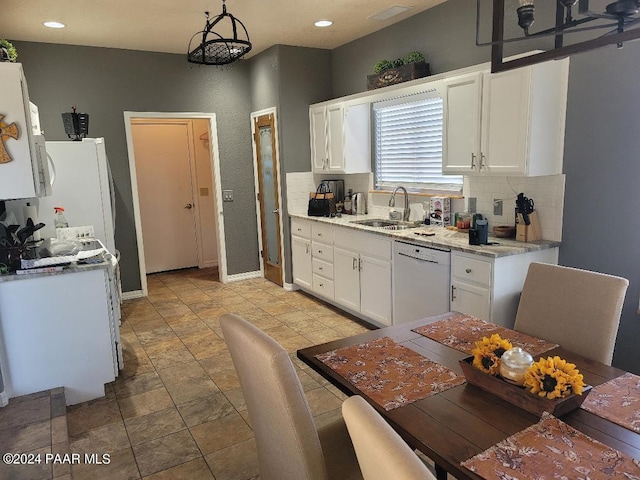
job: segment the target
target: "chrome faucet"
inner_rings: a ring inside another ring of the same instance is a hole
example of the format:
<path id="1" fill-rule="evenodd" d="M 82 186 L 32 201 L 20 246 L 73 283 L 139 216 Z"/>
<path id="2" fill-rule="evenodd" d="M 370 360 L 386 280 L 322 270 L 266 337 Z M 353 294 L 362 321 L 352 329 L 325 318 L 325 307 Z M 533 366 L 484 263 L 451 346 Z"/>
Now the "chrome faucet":
<path id="1" fill-rule="evenodd" d="M 400 188 L 404 192 L 405 200 L 404 205 L 404 209 L 402 219 L 404 221 L 409 221 L 410 212 L 408 194 L 406 188 L 402 186 L 397 186 L 393 191 L 390 198 L 389 203 L 389 207 L 395 207 L 395 197 L 396 193 Z M 390 215 L 391 218 L 391 212 Z"/>

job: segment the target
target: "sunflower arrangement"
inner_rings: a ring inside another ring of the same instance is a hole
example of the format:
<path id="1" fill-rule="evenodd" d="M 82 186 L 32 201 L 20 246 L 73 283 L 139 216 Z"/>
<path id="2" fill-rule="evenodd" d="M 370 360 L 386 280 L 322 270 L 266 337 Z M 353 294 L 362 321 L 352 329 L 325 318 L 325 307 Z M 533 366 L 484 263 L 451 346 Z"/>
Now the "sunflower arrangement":
<path id="1" fill-rule="evenodd" d="M 501 338 L 499 334 L 493 334 L 490 338 L 485 337 L 480 341 L 475 343 L 475 347 L 471 352 L 474 357 L 473 362 L 473 366 L 483 371 L 492 375 L 496 375 L 499 373 L 500 359 L 504 352 L 512 348 L 512 344 L 508 340 Z"/>
<path id="2" fill-rule="evenodd" d="M 582 374 L 580 374 L 575 364 L 566 361 L 558 356 L 542 358 L 533 364 L 525 374 L 524 386 L 529 389 L 531 393 L 550 399 L 563 398 L 571 394 L 581 395 L 585 385 Z"/>

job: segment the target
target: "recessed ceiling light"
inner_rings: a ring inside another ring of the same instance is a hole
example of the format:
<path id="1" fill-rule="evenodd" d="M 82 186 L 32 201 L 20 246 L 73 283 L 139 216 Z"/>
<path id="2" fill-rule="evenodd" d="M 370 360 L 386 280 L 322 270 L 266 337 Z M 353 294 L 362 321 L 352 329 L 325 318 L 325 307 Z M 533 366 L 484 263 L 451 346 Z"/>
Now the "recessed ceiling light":
<path id="1" fill-rule="evenodd" d="M 62 23 L 55 21 L 45 21 L 47 22 L 43 22 L 43 25 L 49 28 L 57 28 L 57 29 L 61 28 L 65 28 L 66 25 Z"/>
<path id="2" fill-rule="evenodd" d="M 396 16 L 412 8 L 407 6 L 399 5 L 394 5 L 380 12 L 367 18 L 375 20 L 384 21 Z"/>
<path id="3" fill-rule="evenodd" d="M 313 24 L 317 27 L 327 27 L 332 25 L 333 23 L 332 21 L 328 20 L 320 20 L 318 21 L 317 21 Z"/>

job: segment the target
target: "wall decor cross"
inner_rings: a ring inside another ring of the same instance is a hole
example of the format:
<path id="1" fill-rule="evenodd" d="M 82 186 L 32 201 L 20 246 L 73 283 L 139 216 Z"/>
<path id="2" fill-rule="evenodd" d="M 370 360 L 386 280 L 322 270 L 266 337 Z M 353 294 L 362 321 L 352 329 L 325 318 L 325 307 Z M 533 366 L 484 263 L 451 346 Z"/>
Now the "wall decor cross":
<path id="1" fill-rule="evenodd" d="M 6 116 L 0 113 L 0 164 L 5 163 L 12 161 L 11 157 L 5 146 L 4 142 L 11 138 L 18 140 L 19 137 L 19 131 L 18 127 L 15 123 L 7 124 L 2 121 Z"/>

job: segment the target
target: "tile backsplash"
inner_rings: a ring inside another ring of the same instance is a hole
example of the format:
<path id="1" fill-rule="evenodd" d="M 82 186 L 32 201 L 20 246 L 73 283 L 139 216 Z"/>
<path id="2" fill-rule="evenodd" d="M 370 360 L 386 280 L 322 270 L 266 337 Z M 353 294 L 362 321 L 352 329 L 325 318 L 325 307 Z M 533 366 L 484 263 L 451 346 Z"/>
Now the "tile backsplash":
<path id="1" fill-rule="evenodd" d="M 515 201 L 518 193 L 523 192 L 526 197 L 534 200 L 543 232 L 543 239 L 560 241 L 562 236 L 562 228 L 565 182 L 565 174 L 551 176 L 529 177 L 465 176 L 463 190 L 465 200 L 455 200 L 452 205 L 452 212 L 466 210 L 467 203 L 466 198 L 474 196 L 477 200 L 476 211 L 488 218 L 490 230 L 495 225 L 515 225 Z M 314 174 L 310 172 L 286 173 L 288 212 L 296 214 L 305 214 L 307 210 L 309 193 L 315 190 L 320 182 L 325 179 L 345 179 L 345 194 L 350 188 L 355 192 L 368 192 L 373 189 L 373 173 L 343 175 L 327 174 Z M 367 198 L 368 213 L 386 218 L 388 214 L 389 194 L 369 194 Z M 410 195 L 411 220 L 420 220 L 424 213 L 424 204 L 429 197 Z M 493 202 L 497 199 L 502 200 L 503 215 L 494 215 Z M 396 199 L 396 209 L 401 210 L 404 203 L 403 193 L 399 193 Z"/>

